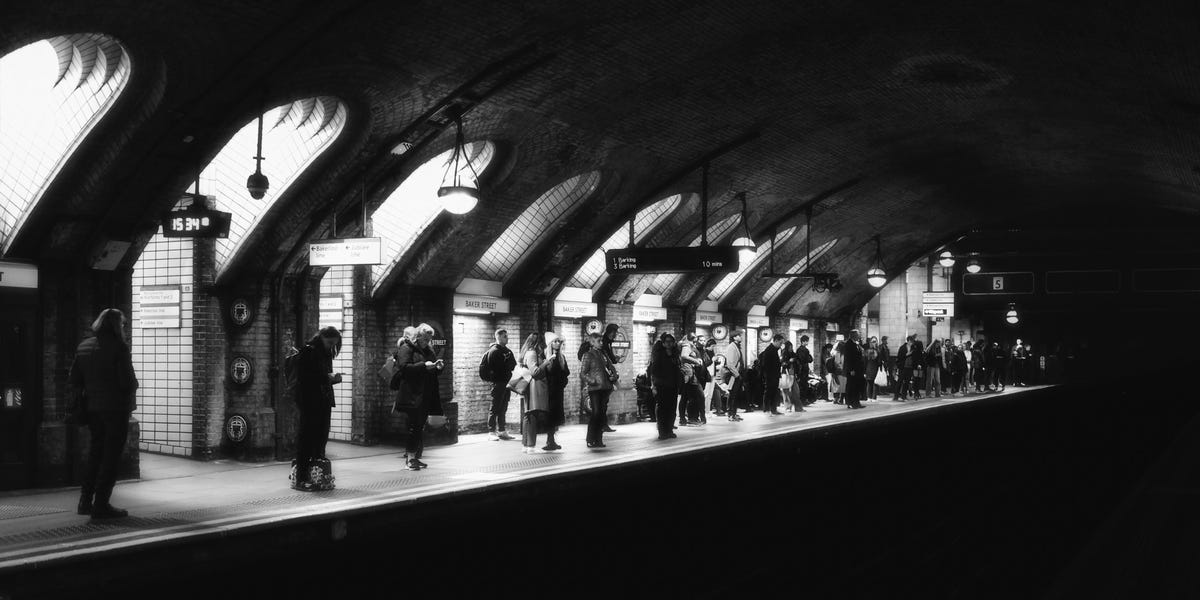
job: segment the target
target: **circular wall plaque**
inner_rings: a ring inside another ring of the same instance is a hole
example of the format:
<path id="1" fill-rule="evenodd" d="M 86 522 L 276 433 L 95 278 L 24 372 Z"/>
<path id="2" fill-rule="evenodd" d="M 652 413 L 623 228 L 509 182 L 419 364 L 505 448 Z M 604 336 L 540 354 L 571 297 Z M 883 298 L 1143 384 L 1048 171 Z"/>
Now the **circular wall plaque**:
<path id="1" fill-rule="evenodd" d="M 253 374 L 253 369 L 252 362 L 248 357 L 242 356 L 237 356 L 230 362 L 230 376 L 233 382 L 240 385 L 249 382 Z"/>
<path id="2" fill-rule="evenodd" d="M 774 334 L 773 330 L 769 328 L 763 328 L 759 330 L 759 337 L 761 341 L 766 342 L 771 341 Z"/>
<path id="3" fill-rule="evenodd" d="M 225 429 L 227 435 L 231 441 L 238 443 L 243 442 L 248 436 L 249 426 L 247 420 L 241 415 L 236 414 L 231 416 L 227 420 Z"/>
<path id="4" fill-rule="evenodd" d="M 249 323 L 253 316 L 252 310 L 249 301 L 244 298 L 237 298 L 232 302 L 230 310 L 233 323 L 239 326 L 243 326 Z"/>
<path id="5" fill-rule="evenodd" d="M 728 330 L 726 326 L 722 324 L 718 324 L 713 326 L 712 330 L 712 334 L 713 338 L 719 340 L 725 340 L 728 334 Z"/>
<path id="6" fill-rule="evenodd" d="M 591 319 L 586 322 L 585 329 L 585 333 L 589 335 L 592 333 L 603 333 L 603 326 L 602 322 L 596 319 Z"/>

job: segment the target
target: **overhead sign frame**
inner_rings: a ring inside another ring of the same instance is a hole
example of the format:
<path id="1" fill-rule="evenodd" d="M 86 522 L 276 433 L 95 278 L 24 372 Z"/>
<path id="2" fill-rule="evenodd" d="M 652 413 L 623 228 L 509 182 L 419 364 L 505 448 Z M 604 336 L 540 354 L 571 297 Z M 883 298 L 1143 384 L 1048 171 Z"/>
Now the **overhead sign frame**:
<path id="1" fill-rule="evenodd" d="M 612 249 L 605 251 L 606 272 L 611 275 L 629 274 L 678 273 L 696 272 L 711 273 L 735 273 L 739 266 L 737 248 L 730 246 L 697 246 L 691 247 L 635 248 Z"/>

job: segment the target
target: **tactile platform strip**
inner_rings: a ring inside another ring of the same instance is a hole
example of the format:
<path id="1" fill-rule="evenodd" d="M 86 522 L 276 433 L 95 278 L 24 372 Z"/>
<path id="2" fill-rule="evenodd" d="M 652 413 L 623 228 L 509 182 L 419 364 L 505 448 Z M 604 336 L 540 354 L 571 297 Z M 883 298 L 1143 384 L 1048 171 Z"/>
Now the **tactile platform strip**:
<path id="1" fill-rule="evenodd" d="M 70 510 L 55 507 L 19 505 L 0 505 L 0 520 L 10 519 L 41 515 L 68 512 Z"/>

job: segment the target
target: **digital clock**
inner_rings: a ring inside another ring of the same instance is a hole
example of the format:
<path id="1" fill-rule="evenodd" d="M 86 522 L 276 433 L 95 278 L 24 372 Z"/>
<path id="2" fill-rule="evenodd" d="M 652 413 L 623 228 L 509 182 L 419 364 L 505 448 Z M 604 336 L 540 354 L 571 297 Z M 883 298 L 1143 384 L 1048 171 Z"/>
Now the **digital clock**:
<path id="1" fill-rule="evenodd" d="M 227 238 L 231 219 L 231 213 L 201 208 L 189 208 L 183 210 L 170 212 L 162 224 L 163 237 L 204 238 Z"/>

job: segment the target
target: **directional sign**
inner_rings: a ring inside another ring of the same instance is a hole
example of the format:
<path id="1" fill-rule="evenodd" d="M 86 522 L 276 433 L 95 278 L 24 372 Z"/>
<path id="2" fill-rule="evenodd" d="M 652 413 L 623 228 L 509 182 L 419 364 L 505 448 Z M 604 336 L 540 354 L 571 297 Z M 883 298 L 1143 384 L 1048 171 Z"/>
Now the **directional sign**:
<path id="1" fill-rule="evenodd" d="M 352 238 L 336 240 L 326 240 L 309 244 L 309 266 L 358 265 L 373 265 L 382 264 L 382 251 L 381 238 Z"/>
<path id="2" fill-rule="evenodd" d="M 926 306 L 922 308 L 922 317 L 942 317 L 953 316 L 953 306 L 945 307 L 941 307 L 934 305 L 936 306 Z"/>
<path id="3" fill-rule="evenodd" d="M 606 270 L 610 274 L 670 273 L 693 272 L 724 273 L 736 272 L 739 267 L 737 249 L 731 246 L 701 246 L 695 247 L 642 248 L 613 249 L 605 252 Z"/>

